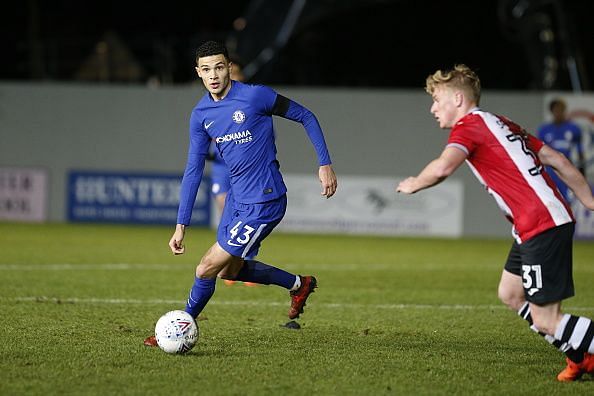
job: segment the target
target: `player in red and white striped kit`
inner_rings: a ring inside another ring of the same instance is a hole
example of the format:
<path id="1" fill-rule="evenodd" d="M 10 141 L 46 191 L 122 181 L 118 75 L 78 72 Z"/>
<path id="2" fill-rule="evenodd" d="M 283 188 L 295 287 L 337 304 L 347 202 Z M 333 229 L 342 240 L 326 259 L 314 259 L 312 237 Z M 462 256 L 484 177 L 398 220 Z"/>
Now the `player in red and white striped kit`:
<path id="1" fill-rule="evenodd" d="M 426 90 L 433 98 L 431 111 L 442 129 L 451 129 L 448 143 L 441 155 L 426 166 L 419 175 L 399 182 L 397 192 L 411 194 L 439 183 L 449 176 L 465 161 L 493 197 L 513 225 L 513 234 L 515 238 L 501 277 L 498 294 L 503 303 L 515 310 L 545 339 L 567 355 L 567 367 L 556 377 L 560 381 L 574 381 L 586 373 L 594 373 L 594 323 L 588 318 L 561 313 L 561 301 L 574 295 L 572 272 L 572 246 L 575 221 L 570 208 L 543 167 L 550 166 L 569 187 L 585 207 L 594 211 L 594 198 L 586 180 L 565 156 L 551 148 L 508 119 L 479 109 L 481 85 L 478 76 L 465 65 L 458 65 L 448 71 L 439 70 L 427 78 Z"/>

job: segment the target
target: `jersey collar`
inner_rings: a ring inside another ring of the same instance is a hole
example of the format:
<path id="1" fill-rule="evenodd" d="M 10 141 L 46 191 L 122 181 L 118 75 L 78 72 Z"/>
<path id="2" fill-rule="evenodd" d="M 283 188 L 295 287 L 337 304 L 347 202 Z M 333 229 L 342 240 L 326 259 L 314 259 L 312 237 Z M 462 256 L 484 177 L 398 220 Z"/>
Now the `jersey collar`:
<path id="1" fill-rule="evenodd" d="M 218 103 L 226 100 L 235 96 L 235 93 L 237 89 L 238 82 L 234 80 L 230 80 L 231 87 L 228 92 L 226 96 L 222 99 L 218 101 L 215 101 L 211 94 L 209 92 L 207 93 L 209 98 L 211 102 Z"/>

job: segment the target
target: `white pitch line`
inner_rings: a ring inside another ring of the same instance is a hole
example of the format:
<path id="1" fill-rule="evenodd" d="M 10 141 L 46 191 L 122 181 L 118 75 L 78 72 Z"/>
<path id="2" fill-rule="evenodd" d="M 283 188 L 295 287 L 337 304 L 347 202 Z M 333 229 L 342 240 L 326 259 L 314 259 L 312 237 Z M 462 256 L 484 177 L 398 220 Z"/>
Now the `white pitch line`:
<path id="1" fill-rule="evenodd" d="M 170 304 L 185 305 L 185 301 L 164 299 L 126 299 L 104 298 L 61 298 L 38 296 L 40 297 L 30 296 L 28 297 L 12 297 L 6 298 L 0 297 L 0 302 L 4 301 L 27 302 L 73 304 L 112 304 L 133 305 Z M 387 310 L 433 309 L 450 310 L 475 310 L 479 309 L 494 310 L 507 309 L 504 305 L 466 305 L 462 304 L 444 305 L 420 304 L 367 304 L 345 303 L 315 303 L 316 306 L 331 309 L 367 309 L 371 308 Z M 208 304 L 217 305 L 260 306 L 274 307 L 287 305 L 287 302 L 264 302 L 252 300 L 212 300 Z M 564 307 L 568 311 L 594 311 L 594 307 Z"/>
<path id="2" fill-rule="evenodd" d="M 0 265 L 0 271 L 66 271 L 109 270 L 135 270 L 139 269 L 148 270 L 160 270 L 185 269 L 190 268 L 186 265 L 182 266 L 178 264 L 128 264 L 124 263 L 102 264 L 73 264 L 63 263 L 61 264 L 33 265 L 25 264 L 4 264 Z"/>

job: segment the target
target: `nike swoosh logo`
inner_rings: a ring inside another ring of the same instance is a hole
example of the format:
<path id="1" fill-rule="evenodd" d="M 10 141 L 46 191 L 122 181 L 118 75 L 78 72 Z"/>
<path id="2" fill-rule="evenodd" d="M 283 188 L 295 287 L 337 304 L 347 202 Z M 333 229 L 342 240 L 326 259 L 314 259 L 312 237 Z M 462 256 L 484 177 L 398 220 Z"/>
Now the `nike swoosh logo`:
<path id="1" fill-rule="evenodd" d="M 209 122 L 211 123 L 205 124 L 205 129 L 207 129 L 215 122 L 213 121 Z"/>
<path id="2" fill-rule="evenodd" d="M 241 247 L 242 245 L 231 242 L 231 240 L 228 240 L 227 244 L 231 246 Z"/>

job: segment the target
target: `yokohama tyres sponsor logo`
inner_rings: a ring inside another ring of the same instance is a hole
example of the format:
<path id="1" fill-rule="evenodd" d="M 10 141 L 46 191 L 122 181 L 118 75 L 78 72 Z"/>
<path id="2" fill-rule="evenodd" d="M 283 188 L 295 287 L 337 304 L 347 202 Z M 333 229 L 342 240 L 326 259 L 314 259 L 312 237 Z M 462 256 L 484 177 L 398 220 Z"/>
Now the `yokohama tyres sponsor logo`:
<path id="1" fill-rule="evenodd" d="M 216 143 L 219 144 L 233 141 L 237 144 L 247 143 L 252 140 L 252 133 L 248 130 L 243 131 L 231 133 L 220 136 L 216 138 Z"/>

